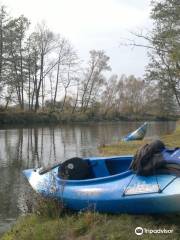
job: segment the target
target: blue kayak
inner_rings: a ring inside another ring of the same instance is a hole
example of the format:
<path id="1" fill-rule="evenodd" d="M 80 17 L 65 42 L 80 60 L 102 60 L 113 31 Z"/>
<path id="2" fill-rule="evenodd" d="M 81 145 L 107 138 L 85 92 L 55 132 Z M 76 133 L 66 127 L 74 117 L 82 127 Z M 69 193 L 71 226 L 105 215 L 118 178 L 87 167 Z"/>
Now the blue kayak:
<path id="1" fill-rule="evenodd" d="M 134 131 L 130 133 L 126 136 L 122 138 L 122 141 L 128 141 L 141 140 L 143 139 L 146 133 L 148 124 L 146 121 L 144 124 L 139 127 L 139 128 Z"/>
<path id="2" fill-rule="evenodd" d="M 146 177 L 137 175 L 128 168 L 133 158 L 130 154 L 126 156 L 100 157 L 85 158 L 82 160 L 88 162 L 91 172 L 91 176 L 89 179 L 79 180 L 69 180 L 63 179 L 58 175 L 59 167 L 58 165 L 45 172 L 41 172 L 41 168 L 24 170 L 23 173 L 25 175 L 33 189 L 45 197 L 58 199 L 59 201 L 63 201 L 64 205 L 69 208 L 77 211 L 90 210 L 101 212 L 112 213 L 150 214 L 153 213 L 175 213 L 180 212 L 180 178 L 174 174 L 158 174 Z M 173 156 L 174 152 L 173 151 L 164 152 L 166 158 Z M 177 158 L 180 154 L 180 149 L 179 152 Z"/>

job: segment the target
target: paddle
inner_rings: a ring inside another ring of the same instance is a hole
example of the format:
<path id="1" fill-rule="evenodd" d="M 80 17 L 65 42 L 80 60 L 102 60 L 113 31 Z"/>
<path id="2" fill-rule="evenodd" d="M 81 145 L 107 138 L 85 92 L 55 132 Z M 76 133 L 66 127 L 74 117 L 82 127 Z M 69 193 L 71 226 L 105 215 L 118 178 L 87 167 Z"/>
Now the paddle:
<path id="1" fill-rule="evenodd" d="M 50 171 L 51 170 L 52 170 L 57 167 L 60 166 L 61 163 L 57 163 L 59 164 L 55 164 L 52 166 L 47 167 L 40 169 L 39 174 L 42 175 Z"/>

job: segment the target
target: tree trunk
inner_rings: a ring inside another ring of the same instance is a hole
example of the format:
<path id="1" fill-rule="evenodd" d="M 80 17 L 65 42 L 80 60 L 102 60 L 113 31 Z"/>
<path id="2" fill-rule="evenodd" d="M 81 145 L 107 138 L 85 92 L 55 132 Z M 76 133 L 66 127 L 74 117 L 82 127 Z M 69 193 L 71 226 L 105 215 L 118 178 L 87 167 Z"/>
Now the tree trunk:
<path id="1" fill-rule="evenodd" d="M 24 110 L 24 86 L 23 71 L 23 63 L 22 48 L 22 39 L 20 39 L 20 70 L 21 84 L 21 109 Z"/>
<path id="2" fill-rule="evenodd" d="M 57 93 L 59 81 L 60 65 L 60 57 L 59 55 L 58 65 L 56 79 L 55 93 L 54 94 L 53 107 L 55 108 L 56 99 L 57 97 Z"/>
<path id="3" fill-rule="evenodd" d="M 41 58 L 40 73 L 39 83 L 37 88 L 35 102 L 35 111 L 36 113 L 39 108 L 39 98 L 40 90 L 42 86 L 43 76 L 44 62 L 44 53 L 42 49 Z"/>

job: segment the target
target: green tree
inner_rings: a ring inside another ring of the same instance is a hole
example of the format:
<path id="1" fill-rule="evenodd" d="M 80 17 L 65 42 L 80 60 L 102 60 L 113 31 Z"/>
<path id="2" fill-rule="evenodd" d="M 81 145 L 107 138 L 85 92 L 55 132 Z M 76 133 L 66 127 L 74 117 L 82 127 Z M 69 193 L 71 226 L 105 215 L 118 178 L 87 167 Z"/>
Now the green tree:
<path id="1" fill-rule="evenodd" d="M 179 0 L 160 0 L 152 2 L 152 7 L 151 17 L 154 23 L 152 32 L 148 36 L 144 37 L 149 41 L 152 51 L 149 51 L 150 62 L 147 67 L 146 78 L 151 81 L 154 81 L 160 89 L 160 92 L 164 92 L 168 96 L 170 92 L 173 96 L 170 102 L 174 101 L 175 98 L 177 103 L 180 108 L 180 4 Z"/>
<path id="2" fill-rule="evenodd" d="M 10 94 L 10 96 L 8 90 L 5 94 L 5 96 L 4 97 L 3 91 L 5 84 L 5 82 L 7 78 L 7 68 L 8 64 L 7 59 L 7 52 L 5 47 L 6 41 L 6 36 L 8 28 L 7 27 L 9 20 L 9 16 L 6 11 L 6 7 L 4 6 L 0 6 L 0 90 L 1 94 L 0 98 L 1 100 L 1 104 L 2 106 L 2 101 L 6 99 L 7 98 L 9 99 L 11 95 L 11 91 Z M 8 103 L 5 104 L 8 105 Z"/>
<path id="3" fill-rule="evenodd" d="M 27 62 L 26 64 L 25 50 L 25 46 L 26 32 L 30 24 L 27 18 L 23 16 L 18 17 L 20 18 L 11 19 L 8 23 L 7 25 L 6 38 L 5 48 L 7 56 L 8 66 L 6 64 L 6 70 L 8 73 L 8 77 L 7 82 L 8 86 L 15 90 L 15 91 L 17 95 L 18 102 L 22 110 L 23 108 L 24 110 L 24 95 L 26 79 L 26 68 Z"/>

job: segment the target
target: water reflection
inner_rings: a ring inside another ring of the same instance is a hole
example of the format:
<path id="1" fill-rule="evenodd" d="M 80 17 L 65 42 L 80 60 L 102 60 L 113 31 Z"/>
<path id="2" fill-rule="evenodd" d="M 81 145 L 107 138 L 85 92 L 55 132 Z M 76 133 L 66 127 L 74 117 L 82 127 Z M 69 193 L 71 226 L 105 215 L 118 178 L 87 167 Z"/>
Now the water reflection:
<path id="1" fill-rule="evenodd" d="M 138 127 L 142 123 L 136 122 L 118 122 L 120 123 L 97 124 L 81 125 L 83 124 L 67 126 L 43 127 L 11 129 L 4 129 L 0 130 L 0 234 L 8 228 L 10 224 L 14 222 L 17 217 L 22 211 L 24 204 L 24 197 L 26 194 L 28 186 L 21 173 L 22 169 L 31 168 L 53 164 L 56 162 L 63 161 L 68 158 L 76 156 L 92 156 L 98 154 L 97 146 L 103 144 L 109 144 L 117 141 L 124 135 Z M 149 127 L 147 133 L 147 137 L 156 137 L 166 133 L 172 132 L 175 128 L 175 122 L 152 122 Z"/>

